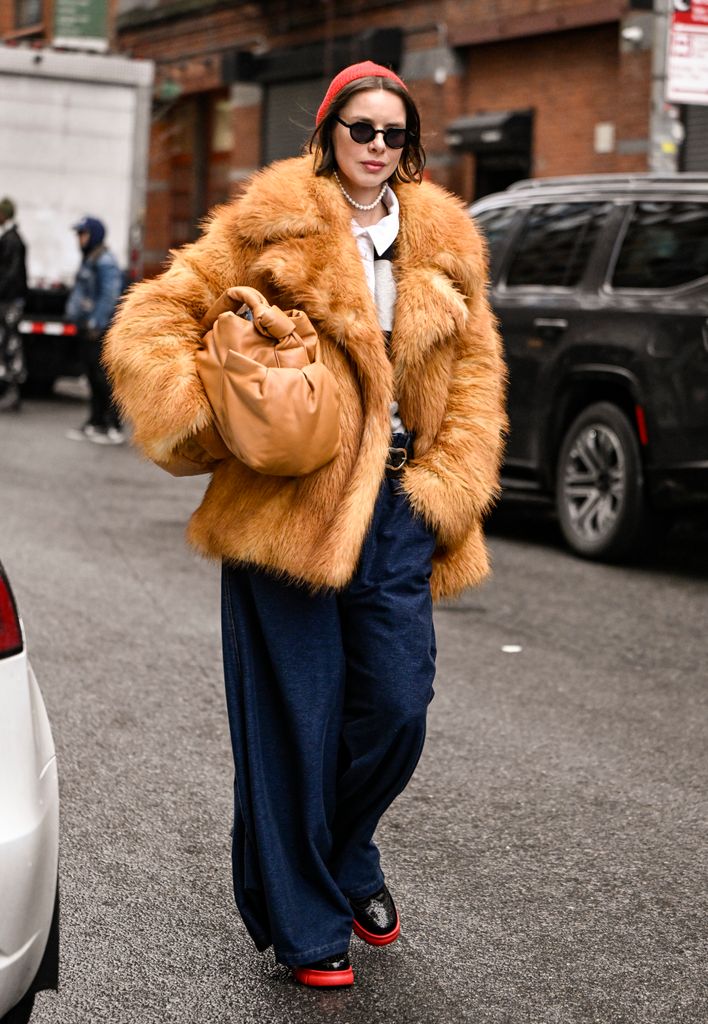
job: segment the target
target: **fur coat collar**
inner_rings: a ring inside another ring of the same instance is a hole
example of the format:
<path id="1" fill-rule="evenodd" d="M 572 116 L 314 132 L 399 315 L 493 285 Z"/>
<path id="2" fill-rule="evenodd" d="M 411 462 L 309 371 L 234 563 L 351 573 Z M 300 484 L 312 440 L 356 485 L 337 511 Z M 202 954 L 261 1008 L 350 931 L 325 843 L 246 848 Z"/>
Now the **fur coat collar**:
<path id="1" fill-rule="evenodd" d="M 380 334 L 375 310 L 351 228 L 352 212 L 333 178 L 313 175 L 311 157 L 279 162 L 259 173 L 233 213 L 239 235 L 263 251 L 252 270 L 270 275 L 281 294 L 289 295 L 294 305 L 301 304 L 361 366 L 369 365 L 374 347 L 377 358 L 371 368 L 380 379 L 388 377 L 389 363 L 385 349 L 370 342 Z M 397 307 L 389 359 L 398 373 L 421 363 L 430 347 L 453 335 L 464 325 L 467 315 L 464 296 L 474 294 L 482 284 L 486 270 L 485 255 L 479 242 L 471 260 L 469 241 L 469 220 L 460 202 L 438 187 L 425 182 L 420 185 L 399 183 L 394 187 L 400 206 L 400 228 L 396 246 Z M 458 236 L 450 228 L 451 206 L 465 229 Z"/>

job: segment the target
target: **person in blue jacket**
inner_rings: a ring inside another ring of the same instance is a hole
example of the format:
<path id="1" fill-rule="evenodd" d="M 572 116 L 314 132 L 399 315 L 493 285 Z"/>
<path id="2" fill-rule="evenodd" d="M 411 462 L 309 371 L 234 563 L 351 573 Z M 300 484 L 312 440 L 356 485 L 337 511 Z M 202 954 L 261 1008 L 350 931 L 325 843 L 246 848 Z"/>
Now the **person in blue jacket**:
<path id="1" fill-rule="evenodd" d="M 84 216 L 73 228 L 77 233 L 82 255 L 82 263 L 67 301 L 66 316 L 78 326 L 81 357 L 90 388 L 90 411 L 88 420 L 80 427 L 69 430 L 66 436 L 74 440 L 87 440 L 100 444 L 121 444 L 125 441 L 118 412 L 112 398 L 111 387 L 101 362 L 103 339 L 112 319 L 122 290 L 123 276 L 116 260 L 105 244 L 106 229 L 102 221 L 91 216 Z"/>

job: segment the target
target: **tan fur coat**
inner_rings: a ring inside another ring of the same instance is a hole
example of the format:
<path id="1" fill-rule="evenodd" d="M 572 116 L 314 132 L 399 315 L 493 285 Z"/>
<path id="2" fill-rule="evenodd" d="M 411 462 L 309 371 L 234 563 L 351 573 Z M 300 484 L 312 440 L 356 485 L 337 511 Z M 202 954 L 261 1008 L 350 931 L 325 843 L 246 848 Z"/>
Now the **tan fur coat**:
<path id="1" fill-rule="evenodd" d="M 281 161 L 256 174 L 244 195 L 215 212 L 201 240 L 172 254 L 170 266 L 160 277 L 135 285 L 123 303 L 106 341 L 105 358 L 120 406 L 134 427 L 134 440 L 149 458 L 163 463 L 176 453 L 195 454 L 195 435 L 211 424 L 210 408 L 195 367 L 202 315 L 223 290 L 234 285 L 253 285 L 283 309 L 305 309 L 321 337 L 323 359 L 336 376 L 340 387 L 343 444 L 335 461 L 303 479 L 260 476 L 232 457 L 216 462 L 203 502 L 190 521 L 188 536 L 194 546 L 208 556 L 258 565 L 313 585 L 342 588 L 354 572 L 384 472 L 390 433 L 389 406 L 395 394 L 404 424 L 415 433 L 415 455 L 401 479 L 412 506 L 435 532 L 438 540 L 431 585 L 436 600 L 483 579 L 489 568 L 480 522 L 496 493 L 505 417 L 503 406 L 505 373 L 496 329 L 486 298 L 485 248 L 461 203 L 432 183 L 395 185 L 401 213 L 395 266 L 398 294 L 389 358 L 351 228 L 351 211 L 332 178 L 314 176 L 310 156 Z"/>

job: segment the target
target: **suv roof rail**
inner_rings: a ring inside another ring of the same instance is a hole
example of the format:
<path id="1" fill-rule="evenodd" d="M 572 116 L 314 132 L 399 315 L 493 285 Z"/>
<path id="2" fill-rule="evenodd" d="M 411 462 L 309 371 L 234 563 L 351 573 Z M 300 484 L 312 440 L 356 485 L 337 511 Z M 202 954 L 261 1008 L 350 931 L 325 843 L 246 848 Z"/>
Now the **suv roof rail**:
<path id="1" fill-rule="evenodd" d="M 613 186 L 624 185 L 629 186 L 663 184 L 697 184 L 708 185 L 708 173 L 695 172 L 677 172 L 673 174 L 644 172 L 628 173 L 602 174 L 523 179 L 509 185 L 506 191 L 538 190 L 568 186 L 576 186 L 585 185 L 591 187 Z"/>

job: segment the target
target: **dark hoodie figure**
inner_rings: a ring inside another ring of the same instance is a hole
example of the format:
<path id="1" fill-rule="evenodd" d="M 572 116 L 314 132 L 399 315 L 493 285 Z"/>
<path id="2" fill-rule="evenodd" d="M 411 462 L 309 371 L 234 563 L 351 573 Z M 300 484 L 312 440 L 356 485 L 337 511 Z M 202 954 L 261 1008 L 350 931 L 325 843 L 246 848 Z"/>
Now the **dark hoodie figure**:
<path id="1" fill-rule="evenodd" d="M 9 198 L 0 199 L 0 410 L 20 410 L 20 385 L 26 380 L 26 368 L 21 338 L 17 327 L 24 305 L 27 290 L 26 259 L 25 246 L 15 223 L 15 205 Z"/>
<path id="2" fill-rule="evenodd" d="M 83 426 L 68 431 L 67 436 L 74 440 L 88 440 L 98 444 L 121 444 L 125 440 L 117 410 L 113 402 L 110 384 L 101 363 L 101 356 L 103 339 L 114 313 L 122 288 L 122 274 L 114 257 L 104 244 L 105 228 L 100 220 L 87 216 L 74 226 L 83 256 L 82 263 L 67 302 L 66 316 L 78 326 L 81 355 L 91 392 L 89 418 Z"/>

